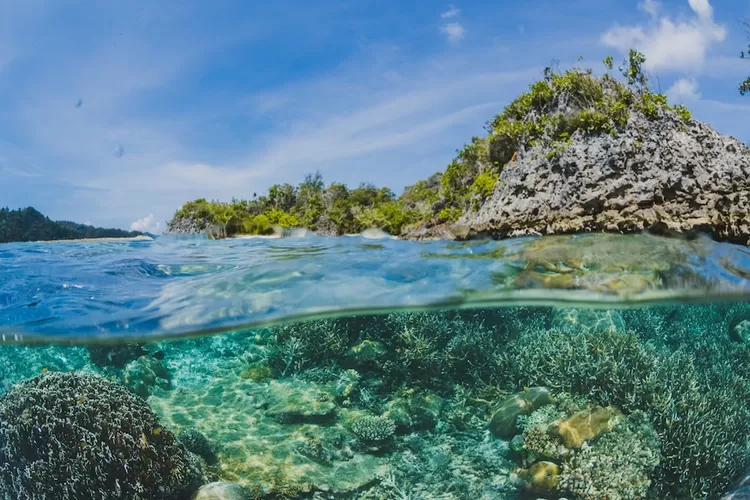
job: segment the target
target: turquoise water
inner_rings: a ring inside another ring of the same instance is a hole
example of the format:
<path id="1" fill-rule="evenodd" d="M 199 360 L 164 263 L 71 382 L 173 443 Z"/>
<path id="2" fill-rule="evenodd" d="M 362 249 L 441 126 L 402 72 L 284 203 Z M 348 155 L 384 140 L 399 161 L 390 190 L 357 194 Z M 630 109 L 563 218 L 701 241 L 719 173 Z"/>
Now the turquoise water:
<path id="1" fill-rule="evenodd" d="M 746 248 L 699 239 L 689 241 L 640 236 L 592 235 L 488 242 L 414 242 L 356 237 L 223 240 L 166 237 L 136 242 L 72 242 L 0 245 L 0 437 L 0 499 L 157 498 L 536 499 L 719 498 L 731 491 L 734 499 L 748 494 L 743 477 L 750 468 L 750 259 Z"/>

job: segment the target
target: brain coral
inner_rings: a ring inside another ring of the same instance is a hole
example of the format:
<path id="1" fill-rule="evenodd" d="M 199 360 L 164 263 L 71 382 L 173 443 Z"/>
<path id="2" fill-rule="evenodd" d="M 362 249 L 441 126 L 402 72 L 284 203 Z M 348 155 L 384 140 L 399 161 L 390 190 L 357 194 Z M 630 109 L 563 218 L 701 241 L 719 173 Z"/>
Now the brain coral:
<path id="1" fill-rule="evenodd" d="M 119 385 L 93 375 L 60 373 L 50 373 L 21 382 L 0 398 L 0 498 L 37 500 L 48 499 L 70 500 L 83 498 L 110 499 L 174 499 L 189 496 L 200 484 L 200 472 L 190 463 L 187 450 L 177 441 L 172 433 L 159 425 L 158 419 L 145 402 Z"/>

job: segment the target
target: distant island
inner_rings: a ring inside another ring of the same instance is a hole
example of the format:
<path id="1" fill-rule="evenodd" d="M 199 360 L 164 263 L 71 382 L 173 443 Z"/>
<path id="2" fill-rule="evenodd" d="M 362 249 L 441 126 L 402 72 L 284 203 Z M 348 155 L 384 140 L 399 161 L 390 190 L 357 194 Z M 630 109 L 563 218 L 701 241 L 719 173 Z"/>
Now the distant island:
<path id="1" fill-rule="evenodd" d="M 142 236 L 150 236 L 145 233 L 111 228 L 103 228 L 67 221 L 53 221 L 32 207 L 14 210 L 7 208 L 0 208 L 0 243 L 38 241 L 114 238 L 128 238 Z"/>
<path id="2" fill-rule="evenodd" d="M 274 184 L 266 194 L 226 202 L 197 199 L 182 206 L 167 225 L 167 233 L 205 233 L 219 237 L 247 234 L 269 234 L 281 228 L 303 227 L 324 235 L 352 234 L 374 227 L 408 239 L 444 238 L 459 239 L 604 231 L 622 233 L 649 231 L 664 234 L 702 232 L 723 240 L 746 244 L 750 238 L 747 216 L 750 206 L 750 150 L 745 143 L 719 133 L 694 119 L 684 105 L 669 106 L 666 95 L 651 90 L 642 68 L 646 57 L 632 49 L 620 69 L 623 79 L 612 76 L 613 58 L 603 60 L 607 72 L 598 77 L 591 69 L 572 68 L 561 73 L 547 67 L 543 76 L 487 124 L 487 137 L 473 137 L 444 171 L 406 188 L 400 197 L 387 188 L 365 184 L 353 189 L 339 183 L 325 184 L 319 173 L 308 175 L 299 185 Z"/>

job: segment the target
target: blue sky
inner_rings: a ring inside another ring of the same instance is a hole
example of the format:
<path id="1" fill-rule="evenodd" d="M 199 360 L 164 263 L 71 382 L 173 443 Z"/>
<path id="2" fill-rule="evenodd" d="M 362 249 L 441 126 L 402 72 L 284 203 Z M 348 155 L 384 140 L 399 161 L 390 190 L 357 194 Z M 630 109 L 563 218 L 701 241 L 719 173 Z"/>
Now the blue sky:
<path id="1" fill-rule="evenodd" d="M 154 2 L 136 0 L 124 2 L 0 0 L 0 205 L 14 208 L 32 205 L 51 217 L 108 226 L 159 231 L 182 202 L 199 197 L 227 200 L 263 192 L 275 182 L 297 183 L 305 173 L 320 170 L 326 180 L 356 185 L 362 181 L 388 185 L 396 191 L 443 168 L 471 136 L 483 134 L 483 125 L 557 60 L 562 68 L 575 64 L 578 56 L 598 71 L 607 54 L 619 61 L 631 45 L 646 53 L 653 83 L 720 131 L 750 142 L 750 97 L 739 97 L 736 85 L 750 74 L 750 62 L 738 59 L 748 40 L 739 19 L 750 19 L 749 0 L 692 0 L 658 1 L 587 0 L 516 2 L 404 2 L 395 0 L 315 2 L 180 1 Z"/>

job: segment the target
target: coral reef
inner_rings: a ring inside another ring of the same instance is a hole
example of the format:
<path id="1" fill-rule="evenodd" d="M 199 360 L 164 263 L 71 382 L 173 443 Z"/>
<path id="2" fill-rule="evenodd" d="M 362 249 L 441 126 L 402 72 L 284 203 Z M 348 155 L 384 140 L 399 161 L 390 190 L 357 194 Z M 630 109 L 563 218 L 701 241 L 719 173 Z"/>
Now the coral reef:
<path id="1" fill-rule="evenodd" d="M 549 404 L 553 401 L 550 391 L 545 387 L 533 387 L 528 388 L 501 401 L 495 411 L 490 422 L 490 431 L 495 435 L 499 437 L 509 439 L 518 432 L 517 423 L 519 416 L 529 414 L 540 407 Z"/>
<path id="2" fill-rule="evenodd" d="M 101 368 L 110 367 L 119 368 L 123 368 L 129 363 L 148 353 L 142 344 L 134 343 L 126 343 L 124 344 L 87 346 L 91 362 Z"/>
<path id="3" fill-rule="evenodd" d="M 149 356 L 142 356 L 128 363 L 123 370 L 122 379 L 123 385 L 136 395 L 145 398 L 151 393 L 154 387 L 158 387 L 162 389 L 169 389 L 170 385 L 171 374 L 160 360 L 154 358 Z"/>
<path id="4" fill-rule="evenodd" d="M 37 499 L 50 498 L 68 499 L 87 498 L 177 499 L 189 494 L 200 486 L 200 472 L 191 464 L 187 451 L 161 423 L 143 400 L 131 394 L 123 387 L 93 375 L 50 373 L 20 383 L 0 398 L 0 434 L 3 438 L 0 454 L 0 497 Z"/>
<path id="5" fill-rule="evenodd" d="M 525 490 L 539 494 L 571 495 L 581 499 L 603 498 L 620 500 L 646 498 L 655 468 L 661 461 L 660 445 L 653 427 L 643 412 L 636 412 L 626 417 L 613 407 L 603 408 L 566 395 L 559 395 L 557 403 L 542 407 L 519 421 L 524 433 L 515 438 L 512 446 L 524 467 L 516 471 L 512 481 Z"/>
<path id="6" fill-rule="evenodd" d="M 670 351 L 642 342 L 634 333 L 567 333 L 556 330 L 530 332 L 520 335 L 498 358 L 498 370 L 516 387 L 537 384 L 583 396 L 600 405 L 613 405 L 628 413 L 640 410 L 648 413 L 659 438 L 663 458 L 654 474 L 652 492 L 663 498 L 700 498 L 717 494 L 742 470 L 750 464 L 747 452 L 750 433 L 750 409 L 744 402 L 750 399 L 750 378 L 746 369 L 750 360 L 746 348 L 723 337 L 726 344 L 719 346 L 712 340 Z"/>
<path id="7" fill-rule="evenodd" d="M 507 450 L 499 440 L 488 438 L 483 432 L 478 430 L 455 434 L 446 432 L 436 433 L 411 434 L 404 437 L 401 445 L 402 449 L 394 454 L 387 469 L 379 475 L 379 483 L 357 496 L 364 500 L 379 500 L 384 498 L 411 499 L 442 499 L 446 500 L 515 498 L 515 488 L 507 481 L 513 463 L 506 458 Z"/>
<path id="8" fill-rule="evenodd" d="M 517 472 L 518 476 L 526 483 L 525 487 L 530 491 L 543 494 L 552 492 L 557 490 L 558 480 L 560 473 L 560 466 L 554 462 L 544 461 L 536 462 L 527 469 L 519 469 Z"/>
<path id="9" fill-rule="evenodd" d="M 371 444 L 377 444 L 389 440 L 394 434 L 396 427 L 393 421 L 384 417 L 368 416 L 364 416 L 353 423 L 351 431 L 364 443 Z"/>
<path id="10" fill-rule="evenodd" d="M 189 451 L 203 458 L 209 464 L 215 463 L 217 459 L 214 451 L 214 447 L 200 431 L 194 428 L 186 427 L 179 432 L 178 439 L 185 447 Z"/>
<path id="11" fill-rule="evenodd" d="M 216 485 L 202 489 L 201 495 L 242 495 L 246 498 L 514 498 L 528 494 L 553 498 L 716 498 L 725 491 L 737 496 L 745 485 L 728 485 L 750 466 L 746 451 L 750 446 L 750 346 L 730 334 L 748 313 L 746 305 L 728 304 L 705 306 L 671 306 L 615 311 L 523 307 L 488 310 L 405 313 L 309 322 L 143 346 L 147 353 L 118 366 L 93 364 L 85 348 L 37 348 L 5 347 L 0 350 L 0 376 L 5 384 L 46 371 L 45 377 L 69 376 L 52 371 L 95 372 L 118 381 L 146 400 L 160 420 L 156 428 L 143 430 L 150 447 L 165 435 L 176 449 L 183 470 Z M 565 274 L 551 247 L 538 263 Z M 22 355 L 29 363 L 11 362 Z"/>
<path id="12" fill-rule="evenodd" d="M 564 462 L 563 469 L 558 480 L 559 489 L 573 495 L 577 498 L 605 498 L 613 500 L 642 499 L 647 498 L 653 472 L 660 462 L 661 458 L 659 443 L 655 431 L 642 412 L 636 412 L 626 419 L 618 419 L 610 432 L 605 433 L 592 445 L 574 453 Z"/>
<path id="13" fill-rule="evenodd" d="M 551 432 L 560 437 L 563 444 L 568 448 L 580 448 L 589 440 L 597 438 L 602 433 L 611 429 L 620 413 L 616 408 L 596 406 L 579 412 L 560 422 L 553 428 Z"/>

